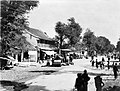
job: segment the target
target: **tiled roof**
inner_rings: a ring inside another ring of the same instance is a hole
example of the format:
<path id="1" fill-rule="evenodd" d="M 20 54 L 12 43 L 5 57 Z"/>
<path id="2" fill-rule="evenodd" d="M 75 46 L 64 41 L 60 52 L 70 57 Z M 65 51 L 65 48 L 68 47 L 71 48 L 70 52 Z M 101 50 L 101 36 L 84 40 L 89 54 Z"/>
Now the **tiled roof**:
<path id="1" fill-rule="evenodd" d="M 52 40 L 52 39 L 48 37 L 45 33 L 37 29 L 32 28 L 28 28 L 30 29 L 27 29 L 27 31 L 36 36 L 40 38 L 41 39 L 48 40 Z"/>

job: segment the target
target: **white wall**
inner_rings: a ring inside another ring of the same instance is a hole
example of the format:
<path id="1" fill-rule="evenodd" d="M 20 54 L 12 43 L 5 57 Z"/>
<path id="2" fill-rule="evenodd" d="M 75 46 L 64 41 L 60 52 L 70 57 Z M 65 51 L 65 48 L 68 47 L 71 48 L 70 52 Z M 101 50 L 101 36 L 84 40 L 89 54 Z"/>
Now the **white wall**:
<path id="1" fill-rule="evenodd" d="M 30 61 L 33 62 L 37 62 L 37 51 L 28 51 L 28 53 L 30 57 Z"/>

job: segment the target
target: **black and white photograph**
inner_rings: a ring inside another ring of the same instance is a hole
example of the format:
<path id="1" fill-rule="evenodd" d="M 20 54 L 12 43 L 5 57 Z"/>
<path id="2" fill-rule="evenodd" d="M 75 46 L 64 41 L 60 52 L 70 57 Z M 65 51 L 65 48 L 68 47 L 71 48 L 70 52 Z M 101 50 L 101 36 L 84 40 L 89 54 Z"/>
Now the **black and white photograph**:
<path id="1" fill-rule="evenodd" d="M 0 0 L 0 47 L 0 91 L 120 91 L 120 0 Z"/>

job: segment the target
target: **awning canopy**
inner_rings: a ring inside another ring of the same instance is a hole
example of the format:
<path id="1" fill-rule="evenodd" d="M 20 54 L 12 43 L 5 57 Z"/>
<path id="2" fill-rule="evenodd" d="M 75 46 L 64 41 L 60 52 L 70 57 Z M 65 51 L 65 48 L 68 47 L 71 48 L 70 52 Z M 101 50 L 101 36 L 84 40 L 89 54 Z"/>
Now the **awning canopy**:
<path id="1" fill-rule="evenodd" d="M 38 48 L 42 49 L 40 50 L 49 51 L 53 51 L 53 49 L 48 47 L 39 47 L 38 45 Z"/>
<path id="2" fill-rule="evenodd" d="M 61 49 L 61 51 L 71 52 L 70 51 L 72 50 L 70 49 Z"/>
<path id="3" fill-rule="evenodd" d="M 53 51 L 43 51 L 48 55 L 53 55 L 57 53 Z"/>

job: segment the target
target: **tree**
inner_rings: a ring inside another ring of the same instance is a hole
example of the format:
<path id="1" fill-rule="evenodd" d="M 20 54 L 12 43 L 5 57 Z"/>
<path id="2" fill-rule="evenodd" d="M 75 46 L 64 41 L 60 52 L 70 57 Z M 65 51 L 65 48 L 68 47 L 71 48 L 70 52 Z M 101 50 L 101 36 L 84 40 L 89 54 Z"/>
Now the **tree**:
<path id="1" fill-rule="evenodd" d="M 18 42 L 15 40 L 19 40 L 23 39 L 24 41 L 24 38 L 22 36 L 23 31 L 28 28 L 29 21 L 28 23 L 27 18 L 25 14 L 29 13 L 31 9 L 32 10 L 35 7 L 37 7 L 38 1 L 20 1 L 14 0 L 16 1 L 10 0 L 2 0 L 1 3 L 1 45 L 2 53 L 0 54 L 6 54 L 10 49 L 11 47 L 15 48 L 14 47 L 19 45 L 15 42 Z M 22 43 L 18 43 L 24 45 L 24 42 L 20 41 L 18 41 Z M 16 39 L 16 37 L 18 38 L 20 39 Z"/>
<path id="2" fill-rule="evenodd" d="M 100 37 L 97 37 L 95 45 L 97 50 L 97 53 L 101 54 L 108 53 L 110 50 L 112 46 L 113 48 L 113 45 L 111 45 L 109 39 L 107 39 L 107 38 L 103 36 L 98 36 Z"/>
<path id="3" fill-rule="evenodd" d="M 97 53 L 102 54 L 103 54 L 104 50 L 103 51 L 105 44 L 104 38 L 100 36 L 101 37 L 97 37 L 95 47 L 96 45 Z"/>
<path id="4" fill-rule="evenodd" d="M 58 34 L 58 36 L 56 36 L 56 38 L 59 42 L 59 47 L 61 50 L 63 42 L 66 37 L 65 34 L 66 28 L 66 24 L 59 21 L 59 22 L 56 23 L 55 30 Z"/>
<path id="5" fill-rule="evenodd" d="M 70 22 L 67 24 L 67 30 L 65 34 L 69 40 L 69 45 L 74 46 L 78 41 L 79 43 L 79 41 L 81 38 L 81 36 L 80 36 L 82 32 L 82 29 L 80 25 L 78 24 L 80 23 L 76 23 L 74 18 L 73 17 L 67 20 Z"/>
<path id="6" fill-rule="evenodd" d="M 58 38 L 60 43 L 60 48 L 65 47 L 63 46 L 68 47 L 72 47 L 73 46 L 80 40 L 81 36 L 80 35 L 82 31 L 82 29 L 78 23 L 76 23 L 74 18 L 72 18 L 68 19 L 69 23 L 67 24 L 60 22 L 60 21 L 56 23 L 55 30 L 58 34 L 57 40 Z M 68 41 L 66 44 L 64 41 L 66 38 Z"/>
<path id="7" fill-rule="evenodd" d="M 95 33 L 90 30 L 91 29 L 86 29 L 86 33 L 85 31 L 83 38 L 83 41 L 82 41 L 87 48 L 88 52 L 89 55 L 93 55 L 93 54 L 96 49 L 95 45 L 96 37 L 94 34 Z"/>
<path id="8" fill-rule="evenodd" d="M 84 43 L 82 42 L 77 42 L 74 47 L 75 47 L 76 51 L 82 52 L 80 51 L 86 50 L 86 47 Z"/>
<path id="9" fill-rule="evenodd" d="M 107 47 L 107 53 L 112 52 L 115 50 L 115 46 L 113 44 L 109 44 Z"/>
<path id="10" fill-rule="evenodd" d="M 120 52 L 120 39 L 117 43 L 116 48 L 117 51 Z"/>

